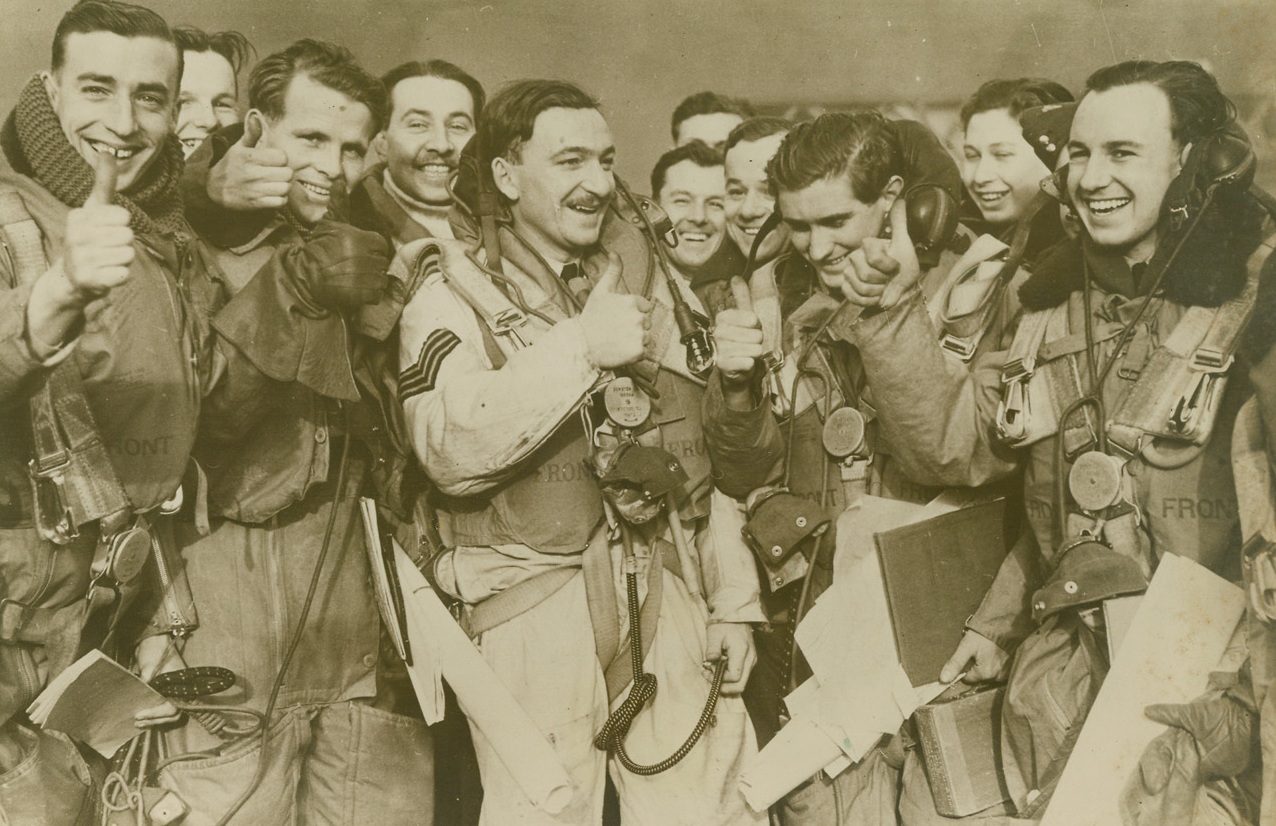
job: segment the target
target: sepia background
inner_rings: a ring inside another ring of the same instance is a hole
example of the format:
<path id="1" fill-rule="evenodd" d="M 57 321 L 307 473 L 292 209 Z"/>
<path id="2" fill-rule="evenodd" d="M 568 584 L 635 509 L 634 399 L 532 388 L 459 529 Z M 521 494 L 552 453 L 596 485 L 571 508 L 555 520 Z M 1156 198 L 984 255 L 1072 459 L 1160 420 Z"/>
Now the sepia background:
<path id="1" fill-rule="evenodd" d="M 149 4 L 172 22 L 243 30 L 263 55 L 306 35 L 344 42 L 377 74 L 406 59 L 444 58 L 462 65 L 491 89 L 517 77 L 546 76 L 575 80 L 602 99 L 620 150 L 620 172 L 641 189 L 657 156 L 670 145 L 668 115 L 682 96 L 705 89 L 747 97 L 767 111 L 804 113 L 869 104 L 923 119 L 945 138 L 951 137 L 957 105 L 986 78 L 1039 74 L 1078 90 L 1091 70 L 1117 60 L 1187 58 L 1206 62 L 1238 105 L 1262 158 L 1276 159 L 1276 3 L 1269 0 L 778 0 L 200 0 L 151 0 Z M 47 66 L 52 30 L 72 0 L 4 0 L 0 61 L 7 71 L 0 89 L 0 105 L 8 112 L 26 76 Z M 1270 189 L 1276 180 L 1276 161 L 1259 167 Z"/>

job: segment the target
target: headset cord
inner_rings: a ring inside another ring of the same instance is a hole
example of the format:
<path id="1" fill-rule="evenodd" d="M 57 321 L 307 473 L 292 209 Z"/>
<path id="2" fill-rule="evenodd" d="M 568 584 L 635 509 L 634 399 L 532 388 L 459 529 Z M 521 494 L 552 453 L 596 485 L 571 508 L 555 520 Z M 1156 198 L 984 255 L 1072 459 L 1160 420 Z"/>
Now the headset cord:
<path id="1" fill-rule="evenodd" d="M 226 826 L 256 791 L 264 778 L 267 766 L 267 752 L 270 723 L 287 672 L 296 652 L 318 589 L 326 559 L 329 552 L 337 515 L 345 487 L 351 441 L 355 438 L 351 432 L 349 412 L 339 401 L 345 433 L 332 505 L 328 518 L 322 542 L 302 608 L 285 654 L 273 684 L 265 710 L 261 718 L 260 737 L 260 748 L 257 766 L 249 785 L 218 822 L 215 826 Z"/>
<path id="2" fill-rule="evenodd" d="M 654 764 L 646 765 L 635 762 L 626 751 L 624 741 L 634 720 L 648 701 L 655 697 L 658 681 L 656 675 L 643 671 L 641 644 L 641 621 L 638 595 L 636 559 L 628 527 L 622 520 L 618 520 L 625 556 L 627 603 L 630 627 L 630 651 L 633 675 L 633 685 L 628 696 L 608 718 L 594 739 L 594 746 L 601 750 L 614 752 L 618 760 L 625 769 L 638 776 L 653 776 L 671 768 L 687 756 L 713 721 L 727 662 L 726 657 L 720 657 L 716 664 L 706 703 L 698 720 L 684 743 L 668 757 Z"/>

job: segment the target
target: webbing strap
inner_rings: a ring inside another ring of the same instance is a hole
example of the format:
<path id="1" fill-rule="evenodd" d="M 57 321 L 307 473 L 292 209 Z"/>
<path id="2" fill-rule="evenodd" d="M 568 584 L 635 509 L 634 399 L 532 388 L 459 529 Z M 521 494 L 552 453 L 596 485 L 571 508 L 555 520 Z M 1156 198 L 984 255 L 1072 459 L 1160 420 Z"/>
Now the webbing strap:
<path id="1" fill-rule="evenodd" d="M 937 316 L 943 335 L 941 339 L 944 348 L 966 360 L 972 356 L 991 316 L 990 309 L 1003 292 L 1003 279 L 1009 280 L 1003 256 L 1009 249 L 1003 242 L 991 236 L 980 235 L 953 268 L 957 276 L 949 280 L 937 298 L 938 308 Z M 979 296 L 973 307 L 956 305 L 954 293 L 968 292 L 979 288 Z"/>
<path id="2" fill-rule="evenodd" d="M 1087 342 L 1085 332 L 1077 332 L 1043 343 L 1040 347 L 1037 354 L 1037 362 L 1046 363 L 1065 356 L 1081 353 L 1087 348 Z M 1093 340 L 1095 344 L 1100 344 L 1120 335 L 1125 325 L 1117 321 L 1100 323 L 1093 331 Z"/>
<path id="3" fill-rule="evenodd" d="M 9 643 L 17 642 L 35 644 L 43 644 L 57 630 L 66 626 L 70 617 L 77 619 L 85 613 L 86 605 L 83 599 L 61 607 L 33 606 L 7 599 L 0 600 L 0 640 Z"/>
<path id="4" fill-rule="evenodd" d="M 1215 308 L 1190 306 L 1168 337 L 1149 358 L 1147 366 L 1113 415 L 1109 435 L 1115 443 L 1130 452 L 1139 451 L 1146 434 L 1202 444 L 1212 428 L 1214 411 L 1221 396 L 1240 336 L 1253 312 L 1262 266 L 1272 249 L 1264 243 L 1249 258 L 1246 284 L 1240 295 Z"/>
<path id="5" fill-rule="evenodd" d="M 531 577 L 466 609 L 459 622 L 471 639 L 521 615 L 555 594 L 569 583 L 582 567 L 597 656 L 604 672 L 609 700 L 615 700 L 633 680 L 632 662 L 629 653 L 629 636 L 620 637 L 614 577 L 606 526 L 599 530 L 580 558 L 579 566 L 570 562 Z M 649 567 L 647 596 L 641 607 L 641 651 L 644 658 L 650 650 L 657 627 L 663 590 L 664 552 L 653 553 Z"/>
<path id="6" fill-rule="evenodd" d="M 467 606 L 461 618 L 461 626 L 471 638 L 476 638 L 485 632 L 517 617 L 538 605 L 559 591 L 575 576 L 579 568 L 573 564 L 550 569 L 533 576 L 472 606 Z"/>
<path id="7" fill-rule="evenodd" d="M 68 360 L 52 370 L 30 401 L 34 456 L 32 470 L 38 479 L 58 479 L 75 526 L 131 511 L 130 503 L 99 434 L 97 426 L 87 401 L 79 372 L 73 360 Z"/>
<path id="8" fill-rule="evenodd" d="M 440 244 L 439 250 L 447 260 L 440 262 L 442 276 L 462 300 L 473 309 L 483 323 L 484 328 L 496 337 L 503 338 L 511 351 L 523 348 L 531 343 L 527 335 L 532 329 L 528 327 L 526 314 L 515 306 L 506 295 L 499 290 L 487 275 L 479 270 L 467 257 L 448 254 Z M 497 360 L 487 347 L 489 357 L 497 368 L 504 363 L 504 350 Z"/>
<path id="9" fill-rule="evenodd" d="M 1059 308 L 1024 313 L 1011 344 L 1001 375 L 1003 387 L 997 415 L 997 432 L 1003 440 L 1016 445 L 1028 443 L 1033 435 L 1047 435 L 1054 430 L 1058 414 L 1049 409 L 1046 398 L 1033 400 L 1028 393 L 1034 384 L 1031 380 L 1036 368 L 1036 356 L 1041 346 L 1052 318 Z M 1048 415 L 1050 422 L 1040 421 Z"/>

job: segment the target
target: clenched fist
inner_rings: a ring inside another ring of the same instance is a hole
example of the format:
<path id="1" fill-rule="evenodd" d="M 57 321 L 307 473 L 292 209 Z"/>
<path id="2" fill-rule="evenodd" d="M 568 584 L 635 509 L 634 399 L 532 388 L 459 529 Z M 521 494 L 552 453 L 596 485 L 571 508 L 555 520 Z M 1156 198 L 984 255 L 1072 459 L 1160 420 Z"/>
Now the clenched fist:
<path id="1" fill-rule="evenodd" d="M 390 277 L 387 273 L 392 251 L 390 244 L 383 236 L 336 221 L 320 220 L 307 242 L 297 247 L 287 258 L 287 267 L 298 285 L 298 292 L 318 316 L 325 310 L 341 312 L 377 302 L 386 290 Z"/>
<path id="2" fill-rule="evenodd" d="M 83 207 L 71 210 L 67 215 L 65 251 L 63 269 L 72 288 L 82 299 L 90 300 L 101 296 L 127 280 L 135 254 L 134 234 L 130 226 L 130 212 L 124 207 L 113 204 L 116 192 L 117 162 L 115 156 L 99 153 L 95 165 L 94 185 Z"/>
<path id="3" fill-rule="evenodd" d="M 640 360 L 647 348 L 651 322 L 652 302 L 648 299 L 620 291 L 623 268 L 620 258 L 614 253 L 609 253 L 609 263 L 599 282 L 595 285 L 579 317 L 584 332 L 589 358 L 598 369 L 611 369 L 625 366 Z"/>

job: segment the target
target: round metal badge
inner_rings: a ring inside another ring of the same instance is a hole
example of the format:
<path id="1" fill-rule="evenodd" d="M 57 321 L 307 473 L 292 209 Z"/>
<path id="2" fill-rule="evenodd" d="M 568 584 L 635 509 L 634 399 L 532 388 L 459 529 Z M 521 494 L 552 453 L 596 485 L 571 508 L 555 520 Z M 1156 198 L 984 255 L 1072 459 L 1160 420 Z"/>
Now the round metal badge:
<path id="1" fill-rule="evenodd" d="M 1121 492 L 1121 475 L 1122 461 L 1117 458 L 1098 451 L 1088 451 L 1077 458 L 1069 473 L 1068 480 L 1069 489 L 1075 503 L 1086 511 L 1096 512 L 1112 506 L 1119 500 Z"/>
<path id="2" fill-rule="evenodd" d="M 839 459 L 862 453 L 865 444 L 866 419 L 860 411 L 852 407 L 841 407 L 829 414 L 823 426 L 822 440 L 827 453 Z"/>
<path id="3" fill-rule="evenodd" d="M 648 418 L 651 411 L 651 401 L 644 391 L 637 387 L 633 380 L 627 377 L 617 377 L 604 390 L 604 404 L 610 418 L 620 427 L 632 429 L 641 426 Z"/>

